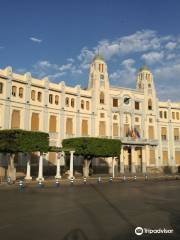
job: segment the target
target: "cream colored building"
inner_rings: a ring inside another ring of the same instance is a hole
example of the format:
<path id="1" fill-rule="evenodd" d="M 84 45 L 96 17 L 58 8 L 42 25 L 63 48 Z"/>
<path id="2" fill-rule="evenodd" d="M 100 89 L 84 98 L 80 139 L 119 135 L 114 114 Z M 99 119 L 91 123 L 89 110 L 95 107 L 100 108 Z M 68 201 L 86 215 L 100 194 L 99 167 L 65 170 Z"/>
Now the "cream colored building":
<path id="1" fill-rule="evenodd" d="M 144 65 L 137 74 L 136 89 L 131 89 L 120 87 L 110 85 L 108 75 L 107 66 L 103 58 L 98 55 L 93 60 L 90 66 L 89 75 L 89 83 L 87 89 L 83 89 L 78 85 L 74 87 L 65 86 L 65 82 L 55 83 L 50 82 L 48 78 L 38 79 L 33 78 L 29 72 L 24 75 L 13 73 L 11 67 L 0 70 L 0 129 L 22 128 L 21 129 L 49 132 L 51 145 L 61 146 L 61 141 L 65 138 L 85 136 L 94 137 L 116 138 L 121 139 L 123 146 L 118 164 L 120 173 L 129 172 L 136 173 L 138 172 L 161 171 L 166 168 L 176 171 L 180 165 L 180 102 L 161 102 L 157 97 L 152 72 Z M 55 163 L 56 159 L 54 153 L 48 153 L 48 161 Z"/>

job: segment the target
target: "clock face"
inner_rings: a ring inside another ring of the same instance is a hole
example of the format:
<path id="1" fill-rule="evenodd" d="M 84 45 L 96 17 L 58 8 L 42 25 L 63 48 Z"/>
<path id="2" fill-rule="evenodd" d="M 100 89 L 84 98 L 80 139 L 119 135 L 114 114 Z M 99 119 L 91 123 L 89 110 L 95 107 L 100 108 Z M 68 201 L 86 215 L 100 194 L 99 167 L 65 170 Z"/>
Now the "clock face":
<path id="1" fill-rule="evenodd" d="M 104 75 L 102 73 L 100 76 L 101 81 L 102 80 L 104 80 Z"/>
<path id="2" fill-rule="evenodd" d="M 124 97 L 124 104 L 128 105 L 130 102 L 130 97 Z"/>

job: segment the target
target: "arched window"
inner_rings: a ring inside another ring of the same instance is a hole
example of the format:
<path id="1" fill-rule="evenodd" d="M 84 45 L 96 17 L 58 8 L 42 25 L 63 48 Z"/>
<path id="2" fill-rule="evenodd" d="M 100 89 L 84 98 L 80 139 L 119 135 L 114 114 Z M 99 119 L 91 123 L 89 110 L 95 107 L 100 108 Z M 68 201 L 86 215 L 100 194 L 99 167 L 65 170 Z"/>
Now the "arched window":
<path id="1" fill-rule="evenodd" d="M 0 94 L 3 93 L 3 84 L 4 83 L 0 82 Z"/>
<path id="2" fill-rule="evenodd" d="M 87 136 L 88 134 L 88 120 L 82 120 L 82 125 L 81 130 L 82 136 Z"/>
<path id="3" fill-rule="evenodd" d="M 72 98 L 71 101 L 71 107 L 73 107 L 74 109 L 75 103 L 74 98 Z"/>
<path id="4" fill-rule="evenodd" d="M 15 96 L 16 96 L 17 88 L 16 86 L 12 86 L 12 95 Z"/>
<path id="5" fill-rule="evenodd" d="M 167 119 L 167 113 L 168 112 L 164 111 L 164 118 Z"/>
<path id="6" fill-rule="evenodd" d="M 65 100 L 65 104 L 68 108 L 69 106 L 69 98 L 67 96 Z"/>
<path id="7" fill-rule="evenodd" d="M 34 102 L 35 100 L 35 90 L 32 90 L 31 93 L 31 98 Z"/>
<path id="8" fill-rule="evenodd" d="M 39 91 L 37 95 L 37 99 L 40 103 L 42 100 L 42 93 L 40 92 Z"/>
<path id="9" fill-rule="evenodd" d="M 12 113 L 11 124 L 11 128 L 14 129 L 20 128 L 20 111 L 18 110 L 13 110 Z"/>
<path id="10" fill-rule="evenodd" d="M 59 96 L 57 94 L 55 97 L 55 104 L 58 105 L 59 103 Z"/>
<path id="11" fill-rule="evenodd" d="M 113 123 L 113 136 L 118 136 L 118 123 Z"/>
<path id="12" fill-rule="evenodd" d="M 53 95 L 51 94 L 49 94 L 49 103 L 52 104 L 53 102 Z"/>
<path id="13" fill-rule="evenodd" d="M 100 104 L 104 104 L 105 102 L 104 97 L 104 93 L 102 92 L 100 92 Z"/>
<path id="14" fill-rule="evenodd" d="M 90 106 L 89 101 L 86 101 L 86 110 L 89 110 Z"/>
<path id="15" fill-rule="evenodd" d="M 21 86 L 19 89 L 19 97 L 22 98 L 23 98 L 23 88 Z"/>
<path id="16" fill-rule="evenodd" d="M 39 129 L 39 114 L 37 113 L 32 113 L 31 122 L 31 130 L 34 131 L 38 131 Z"/>
<path id="17" fill-rule="evenodd" d="M 52 115 L 51 114 L 49 121 L 49 132 L 56 132 L 56 116 Z"/>
<path id="18" fill-rule="evenodd" d="M 152 100 L 150 98 L 148 101 L 148 110 L 152 110 Z"/>
<path id="19" fill-rule="evenodd" d="M 70 136 L 73 135 L 73 119 L 71 118 L 67 118 L 66 121 L 66 135 Z"/>
<path id="20" fill-rule="evenodd" d="M 81 100 L 81 109 L 84 109 L 84 100 Z"/>
<path id="21" fill-rule="evenodd" d="M 106 125 L 104 121 L 100 121 L 99 124 L 99 136 L 106 136 Z"/>

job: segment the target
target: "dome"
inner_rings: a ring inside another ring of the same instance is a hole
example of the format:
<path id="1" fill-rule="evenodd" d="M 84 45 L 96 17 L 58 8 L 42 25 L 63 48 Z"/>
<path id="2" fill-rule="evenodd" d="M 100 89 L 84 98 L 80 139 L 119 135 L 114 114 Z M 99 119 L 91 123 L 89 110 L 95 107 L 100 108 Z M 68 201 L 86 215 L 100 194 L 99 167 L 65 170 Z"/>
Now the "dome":
<path id="1" fill-rule="evenodd" d="M 140 72 L 143 71 L 150 71 L 148 67 L 146 67 L 148 66 L 144 64 L 139 70 Z"/>
<path id="2" fill-rule="evenodd" d="M 93 58 L 93 61 L 98 60 L 104 61 L 104 57 L 102 55 L 98 54 L 94 56 L 96 57 Z"/>

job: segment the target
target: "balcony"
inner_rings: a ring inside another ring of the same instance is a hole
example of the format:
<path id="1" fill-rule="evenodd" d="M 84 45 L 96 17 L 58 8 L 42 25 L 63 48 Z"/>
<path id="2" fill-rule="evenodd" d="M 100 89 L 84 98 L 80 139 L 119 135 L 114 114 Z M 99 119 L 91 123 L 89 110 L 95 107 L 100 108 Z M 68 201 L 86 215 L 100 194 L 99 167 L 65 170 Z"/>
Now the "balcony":
<path id="1" fill-rule="evenodd" d="M 123 142 L 121 143 L 127 144 L 142 145 L 148 145 L 146 144 L 154 146 L 158 145 L 158 140 L 156 139 L 148 139 L 136 138 L 136 139 L 129 137 L 123 137 L 119 139 Z"/>

